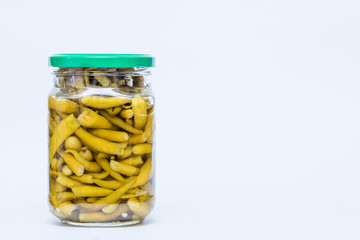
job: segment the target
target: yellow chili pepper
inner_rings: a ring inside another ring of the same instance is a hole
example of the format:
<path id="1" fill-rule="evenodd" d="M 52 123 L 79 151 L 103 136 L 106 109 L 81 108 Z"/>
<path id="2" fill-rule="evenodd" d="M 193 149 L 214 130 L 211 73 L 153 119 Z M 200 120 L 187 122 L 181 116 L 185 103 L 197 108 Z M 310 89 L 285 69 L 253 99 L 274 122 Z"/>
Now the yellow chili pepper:
<path id="1" fill-rule="evenodd" d="M 92 69 L 95 69 L 93 68 L 88 68 L 84 69 L 84 78 L 85 84 L 87 87 L 90 86 L 89 77 L 89 71 L 90 73 Z"/>
<path id="2" fill-rule="evenodd" d="M 50 191 L 54 193 L 52 194 L 55 194 L 59 192 L 62 192 L 67 190 L 67 187 L 60 184 L 55 180 L 54 179 L 50 179 Z"/>
<path id="3" fill-rule="evenodd" d="M 115 202 L 119 200 L 121 196 L 127 192 L 134 184 L 136 180 L 137 179 L 131 179 L 127 181 L 119 188 L 105 197 L 98 200 L 99 201 L 97 201 L 93 203 L 98 205 L 94 208 L 98 208 L 99 209 L 103 207 L 102 205 L 106 204 L 110 204 Z"/>
<path id="4" fill-rule="evenodd" d="M 148 138 L 146 138 L 144 133 L 140 134 L 131 134 L 129 137 L 129 144 L 133 144 L 132 145 L 134 144 L 145 143 L 147 139 Z"/>
<path id="5" fill-rule="evenodd" d="M 75 199 L 75 197 L 74 193 L 70 192 L 61 192 L 56 194 L 57 199 L 61 202 L 63 201 L 72 200 L 74 197 Z"/>
<path id="6" fill-rule="evenodd" d="M 98 200 L 100 198 L 94 197 L 90 197 L 85 200 L 89 203 L 92 203 Z"/>
<path id="7" fill-rule="evenodd" d="M 92 213 L 99 210 L 98 208 L 94 209 L 95 205 L 92 203 L 90 203 L 85 200 L 83 200 L 85 201 L 78 204 L 77 205 L 79 208 L 79 212 L 80 214 L 85 213 Z M 99 199 L 98 197 L 97 199 Z"/>
<path id="8" fill-rule="evenodd" d="M 101 153 L 98 153 L 97 157 L 99 158 L 103 158 L 107 159 L 111 157 L 113 155 L 109 154 L 100 152 Z"/>
<path id="9" fill-rule="evenodd" d="M 58 176 L 63 175 L 62 173 L 57 171 L 51 170 L 49 170 L 50 175 Z"/>
<path id="10" fill-rule="evenodd" d="M 85 147 L 89 149 L 93 154 L 97 154 L 99 152 L 93 148 L 85 143 L 86 142 L 81 141 L 84 146 Z"/>
<path id="11" fill-rule="evenodd" d="M 142 195 L 138 197 L 139 202 L 143 202 L 147 201 L 153 197 L 153 195 L 151 195 L 145 194 L 147 195 Z"/>
<path id="12" fill-rule="evenodd" d="M 127 147 L 128 143 L 127 141 L 123 141 L 125 142 L 121 142 L 120 144 L 123 150 L 126 151 L 124 149 Z"/>
<path id="13" fill-rule="evenodd" d="M 100 166 L 114 178 L 117 180 L 122 181 L 124 181 L 124 178 L 118 173 L 112 170 L 110 167 L 108 160 L 101 158 L 95 157 L 96 162 L 99 163 Z"/>
<path id="14" fill-rule="evenodd" d="M 97 151 L 116 155 L 119 154 L 120 156 L 123 152 L 121 145 L 121 144 L 116 143 L 112 142 L 106 140 L 95 136 L 87 132 L 87 131 L 80 127 L 75 133 L 78 138 L 82 139 L 80 140 L 89 146 Z"/>
<path id="15" fill-rule="evenodd" d="M 54 119 L 52 118 L 50 114 L 49 115 L 49 128 L 51 133 L 53 133 L 55 129 L 57 124 L 56 123 Z"/>
<path id="16" fill-rule="evenodd" d="M 57 198 L 55 196 L 52 192 L 49 192 L 49 201 L 51 201 L 52 205 L 55 207 L 57 207 L 59 203 L 58 202 Z"/>
<path id="17" fill-rule="evenodd" d="M 124 186 L 124 182 L 122 182 L 115 180 L 107 180 L 93 179 L 93 182 L 97 185 L 104 188 L 113 189 L 117 189 L 121 187 L 123 184 Z"/>
<path id="18" fill-rule="evenodd" d="M 111 82 L 111 80 L 106 76 L 104 76 L 102 72 L 98 71 L 93 71 L 93 72 L 95 79 L 99 81 L 102 86 L 109 86 Z"/>
<path id="19" fill-rule="evenodd" d="M 77 71 L 75 74 L 75 86 L 77 89 L 81 89 L 85 87 L 84 77 L 83 76 L 83 72 L 81 71 Z"/>
<path id="20" fill-rule="evenodd" d="M 147 104 L 143 98 L 139 95 L 137 95 L 139 94 L 135 95 L 133 102 L 134 121 L 134 127 L 141 130 L 144 128 L 147 118 Z"/>
<path id="21" fill-rule="evenodd" d="M 62 164 L 63 166 L 64 161 L 62 157 L 60 157 L 57 162 L 56 168 L 57 170 L 62 169 Z"/>
<path id="22" fill-rule="evenodd" d="M 85 186 L 78 186 L 71 188 L 76 197 L 99 197 L 106 196 L 113 192 L 114 191 L 109 189 L 93 186 L 87 186 L 83 185 Z"/>
<path id="23" fill-rule="evenodd" d="M 125 121 L 128 125 L 133 126 L 134 125 L 134 121 L 131 119 L 125 119 Z"/>
<path id="24" fill-rule="evenodd" d="M 57 111 L 57 112 L 62 119 L 66 118 L 69 114 L 59 111 Z"/>
<path id="25" fill-rule="evenodd" d="M 52 158 L 50 161 L 50 166 L 53 170 L 57 170 L 57 160 L 58 162 L 57 158 Z"/>
<path id="26" fill-rule="evenodd" d="M 92 153 L 91 152 L 87 147 L 83 147 L 79 152 L 80 156 L 89 161 L 92 161 L 93 159 Z"/>
<path id="27" fill-rule="evenodd" d="M 110 141 L 119 142 L 127 141 L 129 139 L 129 135 L 125 132 L 111 130 L 103 129 L 96 129 L 88 131 L 90 132 L 90 133 L 98 137 L 106 139 Z"/>
<path id="28" fill-rule="evenodd" d="M 153 117 L 154 117 L 153 115 L 149 115 L 146 122 L 144 130 L 144 133 L 145 137 L 148 137 L 152 135 L 153 125 Z"/>
<path id="29" fill-rule="evenodd" d="M 72 175 L 73 172 L 72 171 L 68 166 L 69 165 L 64 165 L 62 169 L 62 173 L 66 176 L 68 176 Z"/>
<path id="30" fill-rule="evenodd" d="M 153 115 L 149 115 L 144 128 L 144 132 L 141 134 L 131 134 L 129 137 L 129 144 L 135 144 L 142 143 L 146 142 L 148 138 L 152 135 L 153 121 Z"/>
<path id="31" fill-rule="evenodd" d="M 54 189 L 56 193 L 63 192 L 67 190 L 68 188 L 65 186 L 57 182 L 55 182 Z"/>
<path id="32" fill-rule="evenodd" d="M 136 156 L 134 157 L 128 158 L 121 161 L 120 162 L 120 163 L 129 165 L 133 166 L 137 166 L 143 164 L 142 157 L 140 156 Z"/>
<path id="33" fill-rule="evenodd" d="M 143 195 L 147 192 L 142 190 L 141 191 L 134 193 L 127 193 L 121 196 L 121 199 L 134 198 L 138 197 L 139 196 Z"/>
<path id="34" fill-rule="evenodd" d="M 122 155 L 118 155 L 116 156 L 120 159 L 124 159 L 127 158 L 132 155 L 132 148 L 131 146 L 127 146 L 124 150 L 124 152 Z"/>
<path id="35" fill-rule="evenodd" d="M 106 178 L 109 174 L 109 172 L 105 171 L 104 171 L 100 173 L 88 173 L 93 176 L 94 179 L 92 180 L 95 182 L 94 180 L 97 179 L 102 179 Z"/>
<path id="36" fill-rule="evenodd" d="M 124 175 L 129 176 L 135 176 L 139 174 L 140 170 L 140 169 L 130 165 L 124 164 L 123 163 L 112 160 L 111 159 L 110 164 L 111 169 Z"/>
<path id="37" fill-rule="evenodd" d="M 72 205 L 74 204 L 70 201 L 65 201 L 63 202 L 62 202 L 61 206 Z"/>
<path id="38" fill-rule="evenodd" d="M 134 113 L 132 109 L 125 109 L 120 112 L 120 116 L 123 118 L 128 119 L 132 118 L 134 115 Z"/>
<path id="39" fill-rule="evenodd" d="M 114 212 L 110 214 L 106 214 L 101 212 L 83 213 L 81 213 L 79 214 L 79 218 L 80 222 L 105 222 L 113 220 L 117 218 L 128 211 L 128 206 L 125 204 L 121 204 Z"/>
<path id="40" fill-rule="evenodd" d="M 68 99 L 57 98 L 56 96 L 49 96 L 49 102 L 48 100 L 49 108 L 52 109 L 66 113 L 71 114 L 71 113 L 75 113 L 77 112 L 79 107 L 78 104 Z"/>
<path id="41" fill-rule="evenodd" d="M 70 176 L 70 178 L 81 182 L 87 184 L 92 184 L 93 182 L 93 176 L 89 174 L 83 174 L 83 175 L 79 177 L 80 176 Z"/>
<path id="42" fill-rule="evenodd" d="M 130 198 L 127 203 L 128 203 L 129 208 L 132 212 L 138 216 L 143 217 L 147 216 L 150 212 L 151 210 L 151 206 L 148 204 L 144 202 L 139 202 L 139 200 L 135 198 Z"/>
<path id="43" fill-rule="evenodd" d="M 119 105 L 123 105 L 127 103 L 131 103 L 132 101 L 132 99 L 128 99 L 116 97 L 107 97 L 88 95 L 90 96 L 85 96 L 81 98 L 81 102 L 86 106 L 87 106 L 99 109 L 106 109 L 121 106 Z"/>
<path id="44" fill-rule="evenodd" d="M 56 181 L 62 185 L 67 187 L 70 188 L 77 186 L 82 186 L 83 184 L 75 180 L 69 178 L 65 176 L 58 176 L 56 180 Z"/>
<path id="45" fill-rule="evenodd" d="M 138 144 L 133 146 L 132 151 L 133 153 L 138 155 L 143 154 L 151 153 L 152 151 L 152 144 L 142 143 L 143 144 Z"/>
<path id="46" fill-rule="evenodd" d="M 82 176 L 84 172 L 85 169 L 83 165 L 74 158 L 73 155 L 70 154 L 65 152 L 60 153 L 61 156 L 64 160 L 67 165 L 72 171 L 75 175 L 80 176 Z"/>
<path id="47" fill-rule="evenodd" d="M 114 212 L 119 206 L 119 201 L 113 204 L 110 204 L 102 208 L 101 211 L 106 214 L 110 214 Z"/>
<path id="48" fill-rule="evenodd" d="M 55 189 L 55 183 L 57 183 L 56 181 L 56 177 L 50 175 L 49 178 L 49 187 L 50 193 L 51 191 L 54 195 L 56 193 L 54 187 Z"/>
<path id="49" fill-rule="evenodd" d="M 133 127 L 129 125 L 125 122 L 119 118 L 114 116 L 109 115 L 106 111 L 102 110 L 100 110 L 99 113 L 103 116 L 111 123 L 129 132 L 136 134 L 140 134 L 144 131 L 142 131 Z"/>
<path id="50" fill-rule="evenodd" d="M 61 116 L 55 111 L 52 111 L 51 114 L 54 119 L 55 123 L 58 124 L 59 124 L 61 120 Z"/>
<path id="51" fill-rule="evenodd" d="M 64 145 L 66 149 L 73 149 L 77 151 L 80 151 L 82 147 L 82 145 L 80 141 L 77 137 L 73 136 L 68 137 L 65 141 L 65 144 Z"/>
<path id="52" fill-rule="evenodd" d="M 101 172 L 102 170 L 101 166 L 98 163 L 89 161 L 83 158 L 77 151 L 70 149 L 69 149 L 64 152 L 69 153 L 70 153 L 74 156 L 76 160 L 84 166 L 84 169 L 90 172 Z"/>
<path id="53" fill-rule="evenodd" d="M 116 116 L 115 115 L 119 114 L 122 108 L 120 107 L 115 107 L 111 108 L 105 109 L 108 114 L 112 116 Z"/>
<path id="54" fill-rule="evenodd" d="M 88 128 L 105 128 L 109 129 L 112 128 L 112 124 L 105 118 L 102 116 L 101 116 L 92 110 L 87 108 L 86 107 L 80 115 L 79 114 L 78 120 L 81 125 Z"/>
<path id="55" fill-rule="evenodd" d="M 139 175 L 137 176 L 137 180 L 135 184 L 134 183 L 134 187 L 141 186 L 145 184 L 149 179 L 151 174 L 151 164 L 152 160 L 150 157 L 149 160 L 148 158 L 142 167 L 141 167 Z"/>
<path id="56" fill-rule="evenodd" d="M 70 201 L 67 201 L 60 203 L 57 208 L 59 212 L 60 211 L 64 216 L 70 216 L 76 209 L 75 205 Z"/>
<path id="57" fill-rule="evenodd" d="M 133 189 L 128 189 L 130 190 L 125 193 L 127 194 L 129 194 L 142 192 L 145 191 L 139 188 L 131 188 Z"/>
<path id="58" fill-rule="evenodd" d="M 80 126 L 79 122 L 76 120 L 73 114 L 71 114 L 60 122 L 56 127 L 50 140 L 49 147 L 49 159 L 53 158 L 54 155 L 59 146 L 71 135 L 77 130 Z"/>

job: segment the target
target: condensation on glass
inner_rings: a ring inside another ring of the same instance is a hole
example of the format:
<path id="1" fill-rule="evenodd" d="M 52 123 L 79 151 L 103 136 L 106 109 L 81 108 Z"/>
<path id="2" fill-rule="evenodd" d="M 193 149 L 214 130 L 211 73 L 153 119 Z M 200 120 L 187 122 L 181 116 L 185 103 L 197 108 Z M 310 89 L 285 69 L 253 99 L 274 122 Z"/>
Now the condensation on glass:
<path id="1" fill-rule="evenodd" d="M 54 87 L 48 97 L 49 115 L 49 199 L 50 211 L 64 223 L 82 226 L 117 226 L 135 224 L 141 222 L 152 210 L 154 202 L 154 97 L 150 87 L 149 78 L 151 74 L 149 68 L 143 67 L 120 68 L 76 67 L 60 67 L 54 69 Z"/>

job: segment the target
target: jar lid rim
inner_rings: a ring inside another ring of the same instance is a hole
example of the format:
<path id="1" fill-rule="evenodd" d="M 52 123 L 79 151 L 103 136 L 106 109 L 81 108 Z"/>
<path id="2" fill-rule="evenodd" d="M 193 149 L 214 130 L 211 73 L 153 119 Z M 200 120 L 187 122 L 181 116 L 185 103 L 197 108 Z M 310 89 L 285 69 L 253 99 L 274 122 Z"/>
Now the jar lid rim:
<path id="1" fill-rule="evenodd" d="M 55 54 L 49 57 L 49 66 L 56 67 L 66 67 L 70 68 L 75 67 L 92 67 L 115 68 L 119 68 L 142 67 L 153 67 L 155 63 L 154 57 L 148 54 Z"/>

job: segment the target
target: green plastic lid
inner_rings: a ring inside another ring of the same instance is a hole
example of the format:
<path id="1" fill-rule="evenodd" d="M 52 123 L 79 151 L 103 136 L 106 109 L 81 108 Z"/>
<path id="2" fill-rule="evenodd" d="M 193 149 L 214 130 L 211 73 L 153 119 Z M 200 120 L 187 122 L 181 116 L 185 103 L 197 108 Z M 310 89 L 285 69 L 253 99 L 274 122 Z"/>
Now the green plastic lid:
<path id="1" fill-rule="evenodd" d="M 119 68 L 142 67 L 154 67 L 154 59 L 151 55 L 145 54 L 56 54 L 49 57 L 49 65 L 55 67 L 92 67 L 115 68 Z"/>

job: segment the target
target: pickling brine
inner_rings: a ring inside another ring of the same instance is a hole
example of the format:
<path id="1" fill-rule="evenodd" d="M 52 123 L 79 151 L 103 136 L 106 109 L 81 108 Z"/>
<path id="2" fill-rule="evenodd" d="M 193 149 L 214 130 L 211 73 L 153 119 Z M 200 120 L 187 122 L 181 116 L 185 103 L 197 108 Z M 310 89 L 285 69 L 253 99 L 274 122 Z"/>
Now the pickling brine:
<path id="1" fill-rule="evenodd" d="M 148 55 L 93 54 L 68 54 L 50 56 L 50 64 L 55 67 L 54 74 L 55 85 L 48 99 L 49 115 L 49 200 L 51 212 L 66 224 L 85 226 L 115 226 L 135 224 L 143 221 L 153 208 L 154 199 L 154 99 L 148 79 L 151 73 L 149 67 L 153 67 L 153 58 Z"/>

